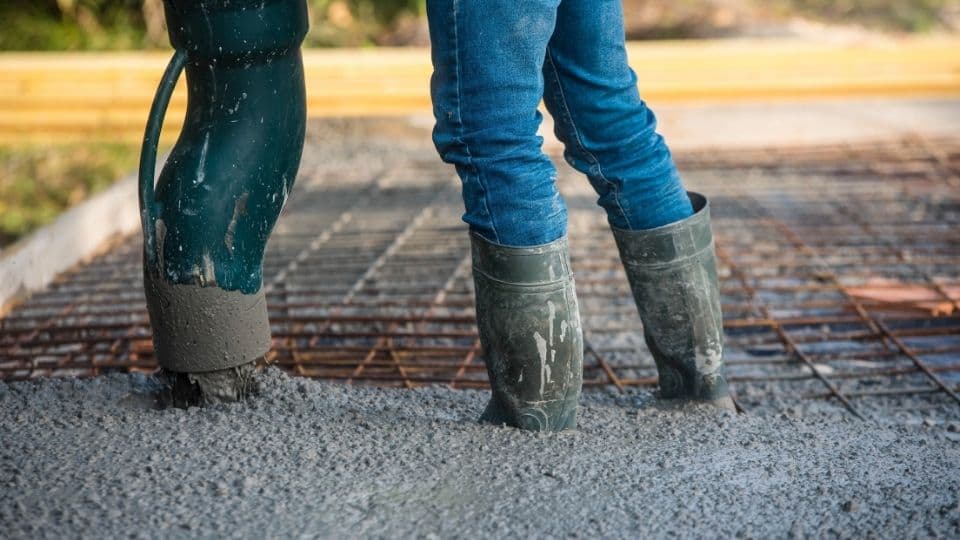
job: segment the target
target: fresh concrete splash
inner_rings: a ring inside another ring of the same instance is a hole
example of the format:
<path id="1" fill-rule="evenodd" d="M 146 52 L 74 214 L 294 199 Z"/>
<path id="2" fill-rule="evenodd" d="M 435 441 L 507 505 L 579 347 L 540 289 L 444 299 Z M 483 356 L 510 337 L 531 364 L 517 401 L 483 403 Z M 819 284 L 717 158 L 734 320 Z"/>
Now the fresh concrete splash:
<path id="1" fill-rule="evenodd" d="M 896 425 L 858 421 L 843 412 L 734 415 L 728 412 L 662 408 L 644 391 L 618 395 L 590 392 L 583 395 L 576 432 L 537 434 L 476 423 L 487 396 L 485 392 L 431 388 L 412 390 L 353 387 L 288 377 L 271 368 L 261 376 L 259 397 L 243 403 L 198 408 L 155 410 L 143 398 L 156 389 L 154 380 L 138 375 L 116 375 L 84 380 L 66 379 L 0 384 L 0 522 L 6 538 L 69 537 L 431 537 L 758 537 L 957 537 L 960 533 L 960 424 Z"/>
<path id="2" fill-rule="evenodd" d="M 161 369 L 158 375 L 159 386 L 153 395 L 159 407 L 177 407 L 184 408 L 222 402 L 229 403 L 243 400 L 255 395 L 258 392 L 255 363 L 251 363 L 216 371 L 192 373 L 177 372 Z"/>

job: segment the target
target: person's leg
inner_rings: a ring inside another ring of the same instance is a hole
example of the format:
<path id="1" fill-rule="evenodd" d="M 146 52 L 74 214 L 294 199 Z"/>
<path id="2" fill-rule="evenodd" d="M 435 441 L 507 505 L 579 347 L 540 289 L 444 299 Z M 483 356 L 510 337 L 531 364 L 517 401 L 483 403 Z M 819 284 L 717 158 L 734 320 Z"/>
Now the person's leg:
<path id="1" fill-rule="evenodd" d="M 588 176 L 608 216 L 643 324 L 645 339 L 657 365 L 662 397 L 709 401 L 726 408 L 732 408 L 722 366 L 722 320 L 708 204 L 703 197 L 685 192 L 669 150 L 656 129 L 655 117 L 639 96 L 636 76 L 627 63 L 621 0 L 563 0 L 558 10 L 557 24 L 549 45 L 544 66 L 546 103 L 555 120 L 557 136 L 564 142 L 567 162 Z"/>
<path id="2" fill-rule="evenodd" d="M 558 0 L 488 0 L 481 2 L 465 0 L 431 0 L 427 2 L 434 70 L 431 85 L 435 117 L 434 142 L 443 160 L 455 165 L 463 184 L 464 218 L 473 232 L 492 242 L 517 247 L 540 245 L 556 240 L 566 233 L 567 209 L 555 185 L 556 171 L 548 157 L 541 152 L 542 138 L 536 134 L 542 119 L 537 109 L 543 94 L 542 66 L 547 45 L 554 28 Z"/>
<path id="3" fill-rule="evenodd" d="M 655 116 L 639 96 L 636 75 L 627 64 L 621 0 L 563 0 L 558 10 L 557 22 L 545 60 L 545 102 L 555 121 L 555 133 L 566 146 L 565 158 L 576 169 L 587 175 L 600 197 L 598 202 L 607 212 L 610 224 L 618 228 L 631 230 L 648 229 L 668 224 L 693 214 L 670 152 L 663 139 L 657 132 Z"/>
<path id="4" fill-rule="evenodd" d="M 455 166 L 463 184 L 464 220 L 470 225 L 478 328 L 492 389 L 491 399 L 481 420 L 535 431 L 573 428 L 582 379 L 582 335 L 566 239 L 566 207 L 555 186 L 555 168 L 541 150 L 542 139 L 536 135 L 541 119 L 537 109 L 543 92 L 542 66 L 548 40 L 552 34 L 559 0 L 463 0 L 427 0 L 434 69 L 431 86 L 436 122 L 433 139 L 442 158 Z"/>

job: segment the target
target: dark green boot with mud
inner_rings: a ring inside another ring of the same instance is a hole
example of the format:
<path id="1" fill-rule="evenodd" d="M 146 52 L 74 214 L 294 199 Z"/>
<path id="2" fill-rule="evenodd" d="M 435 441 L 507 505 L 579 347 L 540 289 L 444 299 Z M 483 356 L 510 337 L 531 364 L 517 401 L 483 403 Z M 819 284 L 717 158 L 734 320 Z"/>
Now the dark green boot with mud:
<path id="1" fill-rule="evenodd" d="M 166 22 L 175 52 L 160 85 L 148 119 L 140 165 L 140 204 L 144 243 L 144 272 L 145 292 L 153 330 L 155 354 L 170 390 L 161 399 L 178 406 L 241 399 L 254 390 L 253 364 L 269 350 L 271 338 L 262 275 L 263 256 L 267 240 L 293 186 L 301 157 L 305 128 L 305 88 L 300 46 L 308 26 L 305 0 L 164 0 Z M 167 104 L 181 72 L 186 70 L 188 103 L 183 127 L 154 188 L 156 149 Z"/>
<path id="2" fill-rule="evenodd" d="M 694 209 L 694 216 L 656 229 L 630 231 L 612 228 L 644 328 L 644 336 L 658 369 L 661 398 L 707 402 L 721 408 L 734 410 L 723 370 L 723 325 L 713 240 L 710 224 L 709 206 L 705 196 L 690 192 L 689 196 Z"/>
<path id="3" fill-rule="evenodd" d="M 566 237 L 542 246 L 519 248 L 496 245 L 475 234 L 471 238 L 478 327 L 493 395 L 480 420 L 485 422 L 508 425 L 531 431 L 558 431 L 576 428 L 576 412 L 582 385 L 583 339 L 573 276 L 571 271 Z"/>

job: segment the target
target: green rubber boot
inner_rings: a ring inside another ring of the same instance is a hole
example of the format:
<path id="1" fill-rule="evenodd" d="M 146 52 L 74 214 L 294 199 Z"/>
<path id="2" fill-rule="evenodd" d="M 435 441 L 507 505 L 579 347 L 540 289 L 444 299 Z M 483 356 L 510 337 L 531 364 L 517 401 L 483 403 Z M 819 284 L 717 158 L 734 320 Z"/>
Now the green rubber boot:
<path id="1" fill-rule="evenodd" d="M 480 421 L 512 426 L 531 431 L 557 431 L 576 428 L 576 411 L 582 384 L 583 339 L 573 276 L 571 271 L 566 237 L 542 246 L 523 248 L 501 246 L 490 242 L 477 235 L 472 235 L 472 252 L 478 326 L 493 395 Z"/>
<path id="2" fill-rule="evenodd" d="M 734 409 L 723 370 L 723 323 L 719 298 L 719 288 L 708 202 L 702 195 L 690 192 L 689 196 L 695 212 L 693 216 L 675 223 L 649 230 L 630 231 L 613 228 L 613 232 L 644 328 L 644 336 L 658 369 L 661 398 L 709 402 L 721 408 Z"/>

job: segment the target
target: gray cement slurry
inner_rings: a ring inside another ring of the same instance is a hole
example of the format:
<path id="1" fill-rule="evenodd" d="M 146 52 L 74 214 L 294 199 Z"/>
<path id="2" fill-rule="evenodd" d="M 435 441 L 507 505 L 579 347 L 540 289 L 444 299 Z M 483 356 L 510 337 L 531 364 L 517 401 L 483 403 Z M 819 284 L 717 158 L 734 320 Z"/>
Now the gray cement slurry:
<path id="1" fill-rule="evenodd" d="M 202 408 L 155 410 L 150 405 L 151 378 L 115 375 L 87 380 L 48 380 L 0 385 L 0 535 L 9 538 L 72 537 L 632 537 L 927 537 L 960 535 L 960 427 L 954 424 L 908 426 L 857 421 L 846 415 L 816 414 L 735 416 L 728 412 L 684 411 L 660 407 L 649 394 L 584 394 L 578 432 L 542 435 L 475 423 L 486 401 L 486 393 L 443 389 L 395 390 L 350 387 L 292 378 L 270 369 L 261 376 L 262 394 L 251 402 Z"/>
<path id="2" fill-rule="evenodd" d="M 144 270 L 144 287 L 153 332 L 155 352 L 159 364 L 169 370 L 182 373 L 198 373 L 225 370 L 253 362 L 268 352 L 272 344 L 265 293 L 263 289 L 251 294 L 223 289 L 217 286 L 203 286 L 192 284 L 172 284 L 152 270 Z"/>

